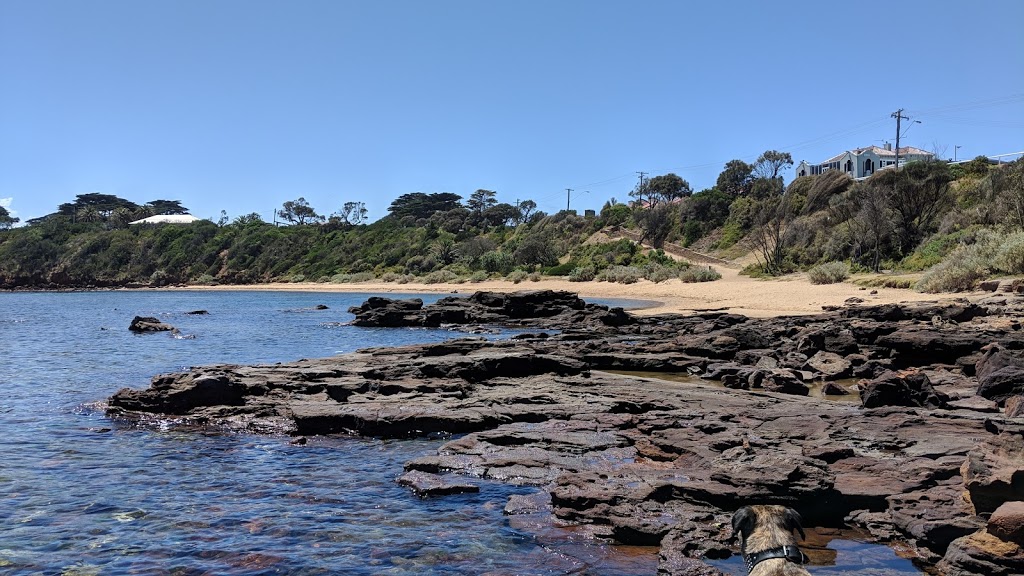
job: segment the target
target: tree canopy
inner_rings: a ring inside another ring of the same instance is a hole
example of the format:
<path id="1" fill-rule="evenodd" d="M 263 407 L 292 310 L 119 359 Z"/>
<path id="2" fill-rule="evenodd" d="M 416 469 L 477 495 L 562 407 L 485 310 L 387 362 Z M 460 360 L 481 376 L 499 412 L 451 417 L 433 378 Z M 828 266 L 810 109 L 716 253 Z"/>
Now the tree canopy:
<path id="1" fill-rule="evenodd" d="M 453 193 L 429 193 L 415 192 L 404 194 L 393 201 L 387 210 L 394 217 L 400 219 L 410 215 L 413 219 L 428 218 L 436 212 L 447 212 L 460 206 L 461 196 Z"/>
<path id="2" fill-rule="evenodd" d="M 324 217 L 316 213 L 316 212 L 302 196 L 296 200 L 284 202 L 282 207 L 277 213 L 279 217 L 292 224 L 303 225 L 323 221 Z"/>
<path id="3" fill-rule="evenodd" d="M 15 224 L 21 220 L 15 217 L 11 216 L 8 210 L 4 207 L 0 205 L 0 229 L 5 229 L 9 228 Z"/>

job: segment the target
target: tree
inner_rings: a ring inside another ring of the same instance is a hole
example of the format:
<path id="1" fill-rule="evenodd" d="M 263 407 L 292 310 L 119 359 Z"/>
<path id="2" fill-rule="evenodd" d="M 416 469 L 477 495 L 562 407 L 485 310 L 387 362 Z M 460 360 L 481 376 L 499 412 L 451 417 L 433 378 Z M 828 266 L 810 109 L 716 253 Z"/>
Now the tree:
<path id="1" fill-rule="evenodd" d="M 316 213 L 315 211 L 302 196 L 296 200 L 284 202 L 282 209 L 277 211 L 278 216 L 292 224 L 303 225 L 323 221 L 324 217 Z"/>
<path id="2" fill-rule="evenodd" d="M 466 203 L 466 206 L 475 217 L 479 219 L 483 219 L 483 213 L 489 208 L 494 206 L 498 203 L 496 197 L 496 192 L 489 190 L 479 189 L 472 193 Z"/>
<path id="3" fill-rule="evenodd" d="M 98 209 L 93 206 L 85 206 L 80 208 L 75 215 L 76 221 L 88 223 L 103 221 L 103 214 Z"/>
<path id="4" fill-rule="evenodd" d="M 138 209 L 139 205 L 114 195 L 95 193 L 82 194 L 77 195 L 75 201 L 70 203 L 65 203 L 58 206 L 58 213 L 68 216 L 76 216 L 76 214 L 86 208 L 91 208 L 99 214 L 101 220 L 106 218 L 117 208 L 124 207 L 133 211 Z"/>
<path id="5" fill-rule="evenodd" d="M 126 227 L 133 219 L 133 211 L 132 211 L 125 207 L 119 207 L 112 212 L 108 220 L 111 226 L 118 228 Z"/>
<path id="6" fill-rule="evenodd" d="M 488 225 L 497 225 L 506 226 L 516 221 L 520 216 L 520 211 L 515 207 L 507 203 L 499 203 L 486 209 L 483 214 L 484 222 Z"/>
<path id="7" fill-rule="evenodd" d="M 8 229 L 21 220 L 15 217 L 11 216 L 8 210 L 4 207 L 0 205 L 0 229 Z"/>
<path id="8" fill-rule="evenodd" d="M 789 229 L 793 213 L 790 196 L 785 189 L 781 195 L 767 197 L 760 202 L 754 224 L 748 237 L 765 272 L 772 275 L 778 275 L 784 273 L 784 264 L 785 250 L 789 242 Z"/>
<path id="9" fill-rule="evenodd" d="M 869 183 L 865 182 L 853 188 L 851 194 L 858 208 L 856 217 L 852 220 L 851 224 L 855 229 L 859 229 L 858 237 L 866 239 L 872 252 L 871 266 L 874 273 L 880 270 L 882 242 L 888 237 L 892 230 L 893 215 L 889 203 L 888 190 L 873 182 Z"/>
<path id="10" fill-rule="evenodd" d="M 783 171 L 794 164 L 791 154 L 772 150 L 768 150 L 760 155 L 753 165 L 752 172 L 757 178 L 761 178 L 773 180 L 779 177 Z"/>
<path id="11" fill-rule="evenodd" d="M 240 226 L 246 226 L 252 224 L 260 224 L 264 223 L 261 216 L 257 213 L 254 212 L 249 214 L 239 216 L 234 219 L 233 225 Z"/>
<path id="12" fill-rule="evenodd" d="M 349 226 L 360 225 L 366 221 L 368 212 L 363 202 L 345 202 L 340 211 L 335 214 L 342 222 Z"/>
<path id="13" fill-rule="evenodd" d="M 529 221 L 531 215 L 536 209 L 537 205 L 535 201 L 527 199 L 518 203 L 516 207 L 519 212 L 516 222 L 517 225 Z"/>
<path id="14" fill-rule="evenodd" d="M 667 204 L 672 202 L 692 195 L 692 190 L 688 182 L 672 172 L 664 175 L 656 176 L 647 181 L 645 187 L 645 191 L 651 206 L 659 204 Z"/>
<path id="15" fill-rule="evenodd" d="M 433 244 L 433 252 L 437 260 L 444 265 L 451 265 L 458 257 L 458 250 L 454 240 L 450 237 L 441 237 Z"/>
<path id="16" fill-rule="evenodd" d="M 634 216 L 636 222 L 643 232 L 641 241 L 646 241 L 656 248 L 660 248 L 671 233 L 675 222 L 676 210 L 666 203 L 646 208 L 637 210 Z"/>
<path id="17" fill-rule="evenodd" d="M 886 170 L 878 173 L 871 179 L 888 190 L 891 190 L 890 205 L 894 213 L 895 232 L 899 241 L 899 251 L 904 253 L 913 249 L 928 234 L 932 232 L 940 215 L 945 212 L 952 200 L 949 190 L 949 184 L 951 177 L 947 163 L 938 161 L 910 162 L 896 170 Z"/>
<path id="18" fill-rule="evenodd" d="M 998 203 L 1006 214 L 1010 216 L 1012 223 L 1020 229 L 1024 229 L 1024 157 L 1016 161 L 1007 167 L 994 170 L 990 176 L 993 182 L 993 187 L 997 192 Z"/>
<path id="19" fill-rule="evenodd" d="M 147 202 L 145 206 L 149 208 L 154 215 L 169 215 L 188 214 L 188 209 L 181 205 L 181 202 L 177 200 L 154 200 Z"/>
<path id="20" fill-rule="evenodd" d="M 733 198 L 744 195 L 749 192 L 752 175 L 754 167 L 751 165 L 739 159 L 735 159 L 728 162 L 716 181 L 716 188 Z"/>
<path id="21" fill-rule="evenodd" d="M 400 220 L 407 216 L 412 216 L 414 220 L 421 218 L 428 218 L 436 212 L 448 212 L 460 206 L 461 196 L 451 193 L 434 193 L 428 194 L 420 192 L 415 192 L 402 195 L 393 201 L 387 210 L 391 215 Z"/>

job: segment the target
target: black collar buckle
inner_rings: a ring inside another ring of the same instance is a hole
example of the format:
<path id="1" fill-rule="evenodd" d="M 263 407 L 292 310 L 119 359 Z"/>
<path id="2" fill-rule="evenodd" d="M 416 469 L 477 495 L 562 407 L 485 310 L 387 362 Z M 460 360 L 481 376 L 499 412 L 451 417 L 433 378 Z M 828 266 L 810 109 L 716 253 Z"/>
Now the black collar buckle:
<path id="1" fill-rule="evenodd" d="M 807 558 L 796 545 L 783 545 L 783 546 L 766 550 L 752 554 L 744 554 L 743 558 L 746 565 L 748 574 L 753 571 L 754 567 L 761 562 L 770 559 L 782 558 L 797 564 L 803 564 L 807 562 Z"/>

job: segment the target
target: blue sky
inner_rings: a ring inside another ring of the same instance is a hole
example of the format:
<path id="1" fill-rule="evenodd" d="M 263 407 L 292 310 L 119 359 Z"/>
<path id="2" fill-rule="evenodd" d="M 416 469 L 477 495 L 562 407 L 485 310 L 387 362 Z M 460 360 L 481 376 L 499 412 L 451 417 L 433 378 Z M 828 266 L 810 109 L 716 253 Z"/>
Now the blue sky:
<path id="1" fill-rule="evenodd" d="M 453 192 L 466 197 L 477 188 L 496 190 L 501 202 L 532 199 L 548 213 L 566 207 L 566 188 L 573 188 L 572 209 L 599 208 L 611 197 L 626 200 L 640 170 L 655 175 L 675 171 L 697 190 L 712 186 L 726 161 L 736 158 L 752 161 L 766 148 L 791 152 L 795 160 L 820 161 L 840 151 L 894 139 L 896 109 L 916 119 L 900 143 L 966 157 L 1024 151 L 1024 1 L 913 1 L 889 3 L 612 1 L 314 0 L 123 0 L 0 0 L 0 202 L 22 219 L 42 216 L 81 193 L 111 193 L 139 203 L 156 199 L 179 200 L 200 218 L 259 212 L 266 220 L 284 201 L 304 196 L 320 213 L 329 214 L 348 201 L 364 201 L 373 219 L 383 216 L 394 197 L 410 192 Z"/>

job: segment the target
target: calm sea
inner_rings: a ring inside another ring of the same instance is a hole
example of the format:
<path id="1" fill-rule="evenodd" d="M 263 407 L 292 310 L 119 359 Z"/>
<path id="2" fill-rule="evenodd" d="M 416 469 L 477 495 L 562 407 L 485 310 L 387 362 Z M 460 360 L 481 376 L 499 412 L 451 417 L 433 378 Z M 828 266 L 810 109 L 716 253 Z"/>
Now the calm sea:
<path id="1" fill-rule="evenodd" d="M 391 441 L 351 438 L 318 438 L 301 447 L 282 437 L 134 429 L 113 423 L 92 406 L 123 387 L 146 388 L 152 375 L 212 363 L 264 363 L 334 355 L 368 346 L 436 341 L 462 335 L 442 330 L 365 329 L 336 324 L 352 318 L 345 310 L 369 295 L 233 292 L 92 292 L 84 293 L 0 293 L 0 573 L 14 575 L 238 575 L 279 574 L 654 575 L 657 563 L 654 549 L 609 547 L 569 529 L 553 527 L 545 517 L 508 518 L 501 513 L 509 495 L 532 490 L 481 482 L 481 493 L 422 500 L 394 482 L 406 460 L 435 451 L 441 439 Z M 161 317 L 192 339 L 176 339 L 165 333 L 134 335 L 126 330 L 134 315 Z M 898 569 L 889 561 L 885 574 L 916 574 Z M 856 573 L 835 568 L 822 574 Z M 185 315 L 201 308 L 209 315 Z"/>

